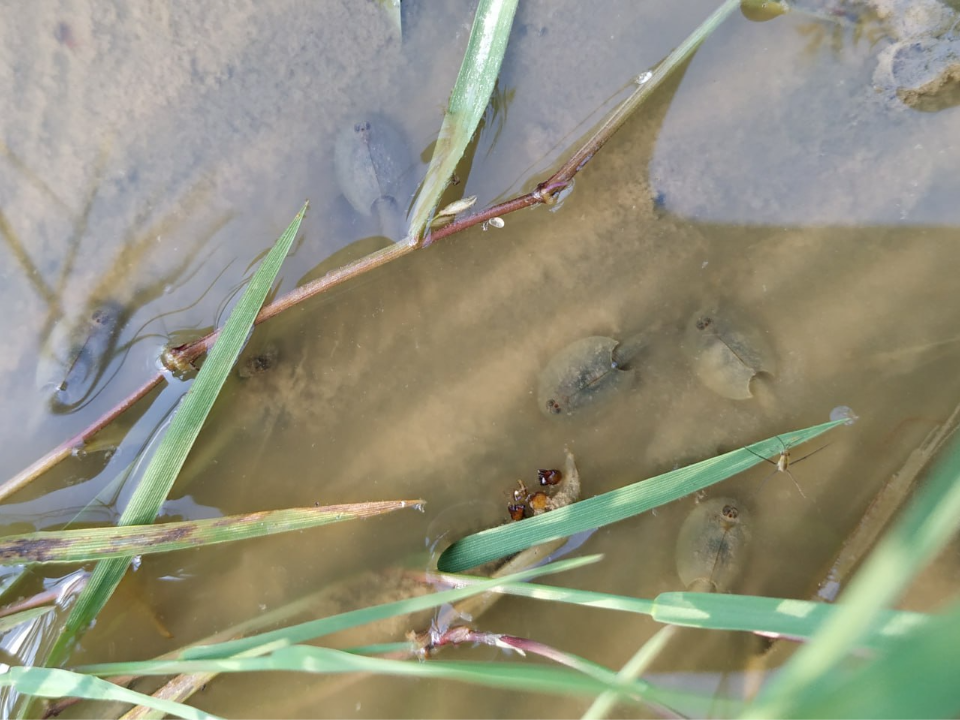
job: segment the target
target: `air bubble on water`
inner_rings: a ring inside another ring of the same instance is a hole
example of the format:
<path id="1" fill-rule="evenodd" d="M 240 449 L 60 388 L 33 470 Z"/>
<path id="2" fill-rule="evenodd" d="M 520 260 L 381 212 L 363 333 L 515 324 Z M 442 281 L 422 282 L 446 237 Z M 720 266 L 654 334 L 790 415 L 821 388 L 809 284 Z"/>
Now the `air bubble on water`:
<path id="1" fill-rule="evenodd" d="M 847 406 L 837 406 L 830 412 L 830 421 L 846 420 L 845 425 L 852 425 L 859 418 L 851 408 Z"/>
<path id="2" fill-rule="evenodd" d="M 131 568 L 135 573 L 139 569 L 142 563 L 142 556 L 137 555 L 132 558 L 131 563 Z"/>

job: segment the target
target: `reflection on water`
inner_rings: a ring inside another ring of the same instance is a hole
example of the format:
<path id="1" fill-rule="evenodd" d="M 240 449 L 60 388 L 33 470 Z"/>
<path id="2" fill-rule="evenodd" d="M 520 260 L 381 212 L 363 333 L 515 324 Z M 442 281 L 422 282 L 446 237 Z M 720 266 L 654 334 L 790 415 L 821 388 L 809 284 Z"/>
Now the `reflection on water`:
<path id="1" fill-rule="evenodd" d="M 130 659 L 173 649 L 363 570 L 378 570 L 420 553 L 431 524 L 451 506 L 492 503 L 506 511 L 516 479 L 562 463 L 565 444 L 576 454 L 586 496 L 791 429 L 823 421 L 838 404 L 854 407 L 862 421 L 837 432 L 829 449 L 790 469 L 807 498 L 780 472 L 756 495 L 767 465 L 730 481 L 715 494 L 740 498 L 753 521 L 754 548 L 736 591 L 809 597 L 847 531 L 906 453 L 956 404 L 957 316 L 950 295 L 957 260 L 956 108 L 926 114 L 882 101 L 871 84 L 882 51 L 901 39 L 893 34 L 810 55 L 800 16 L 786 15 L 764 24 L 734 18 L 706 43 L 686 69 L 592 161 L 559 211 L 515 214 L 496 234 L 475 229 L 403 259 L 258 327 L 173 492 L 187 515 L 213 506 L 225 513 L 305 504 L 423 496 L 427 512 L 146 560 L 138 572 L 145 601 L 175 635 L 169 641 L 113 604 L 84 641 L 84 659 Z M 176 329 L 207 325 L 246 267 L 283 227 L 304 195 L 315 201 L 300 249 L 284 269 L 284 289 L 331 254 L 370 233 L 334 185 L 332 137 L 351 112 L 386 111 L 404 127 L 416 154 L 433 140 L 473 10 L 455 5 L 413 15 L 400 49 L 375 4 L 334 6 L 288 2 L 262 9 L 255 20 L 219 14 L 218 39 L 183 68 L 173 52 L 166 103 L 144 105 L 140 124 L 186 167 L 210 178 L 217 200 L 236 216 L 191 281 L 143 312 L 189 306 L 213 283 L 205 299 L 176 318 Z M 501 83 L 508 102 L 496 144 L 482 135 L 464 191 L 484 203 L 535 183 L 589 121 L 595 121 L 628 80 L 654 64 L 688 33 L 703 7 L 690 1 L 683 9 L 610 4 L 601 15 L 574 3 L 523 4 Z M 572 714 L 587 702 L 420 683 L 413 703 L 408 681 L 367 679 L 334 693 L 317 677 L 268 677 L 254 687 L 244 677 L 214 681 L 196 702 L 218 714 L 292 716 L 328 715 L 535 716 Z M 0 296 L 21 314 L 5 319 L 14 349 L 0 360 L 2 392 L 36 420 L 27 431 L 8 420 L 3 426 L 13 474 L 143 381 L 149 358 L 127 363 L 89 407 L 69 417 L 49 417 L 38 394 L 18 380 L 35 364 L 44 303 L 15 265 L 6 262 Z M 605 562 L 551 582 L 646 597 L 679 588 L 674 552 L 679 527 L 694 506 L 691 499 L 595 533 L 584 550 L 605 553 Z M 157 16 L 126 21 L 149 32 L 135 49 L 124 32 L 100 41 L 92 20 L 45 10 L 29 21 L 50 32 L 37 72 L 65 63 L 79 103 L 90 113 L 85 66 L 125 49 L 143 63 L 211 26 L 203 9 L 159 11 Z M 505 599 L 483 619 L 483 629 L 531 637 L 617 668 L 657 628 L 645 620 Z M 732 399 L 705 388 L 683 350 L 689 319 L 703 307 L 742 308 L 777 363 L 750 398 Z M 637 381 L 571 415 L 545 417 L 537 404 L 538 377 L 551 358 L 582 337 L 626 338 L 639 332 L 650 341 L 631 368 Z M 8 163 L 0 171 L 4 210 L 35 257 L 54 258 L 70 223 L 42 224 L 43 194 Z M 728 637 L 685 633 L 658 670 L 741 670 L 749 652 Z M 117 133 L 148 194 L 171 176 L 188 185 L 130 124 Z M 5 119 L 4 140 L 32 168 L 42 165 L 27 119 Z M 129 188 L 103 238 L 122 247 L 140 190 Z M 110 483 L 113 464 L 90 461 L 90 497 Z M 48 119 L 45 132 L 84 149 L 77 132 Z M 105 260 L 80 255 L 76 272 L 93 278 Z M 265 109 L 280 87 L 296 101 L 293 110 Z M 176 143 L 185 116 L 197 122 L 182 150 Z M 150 412 L 158 419 L 180 389 L 171 388 Z M 148 283 L 154 269 L 129 269 L 135 287 Z M 61 20 L 72 27 L 69 44 L 52 35 Z M 26 107 L 43 117 L 42 96 L 31 94 Z M 59 154 L 49 164 L 83 175 Z M 212 283 L 228 261 L 240 269 Z M 128 442 L 139 443 L 148 431 L 135 427 Z M 290 55 L 299 43 L 316 52 Z M 572 52 L 588 39 L 591 53 Z"/>

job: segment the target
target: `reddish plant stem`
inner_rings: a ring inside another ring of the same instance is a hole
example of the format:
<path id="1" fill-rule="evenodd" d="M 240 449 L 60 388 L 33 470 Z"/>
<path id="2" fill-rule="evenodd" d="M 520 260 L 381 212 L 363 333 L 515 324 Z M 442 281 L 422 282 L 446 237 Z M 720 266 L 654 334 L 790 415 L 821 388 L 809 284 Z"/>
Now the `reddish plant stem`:
<path id="1" fill-rule="evenodd" d="M 156 387 L 163 380 L 163 376 L 159 373 L 80 433 L 67 440 L 13 477 L 0 485 L 0 501 L 21 489 L 35 479 L 51 469 L 78 450 L 82 448 L 97 434 Z"/>
<path id="2" fill-rule="evenodd" d="M 555 194 L 566 188 L 570 181 L 558 181 L 556 174 L 532 192 L 460 219 L 433 232 L 420 244 L 401 242 L 364 257 L 288 293 L 261 309 L 253 324 L 257 325 L 306 300 L 418 249 L 494 218 L 528 207 L 555 202 Z M 0 502 L 18 491 L 82 447 L 98 433 L 146 395 L 163 380 L 163 374 L 159 373 L 80 433 L 69 439 L 19 473 L 0 485 Z M 218 329 L 197 340 L 168 350 L 162 356 L 163 365 L 178 373 L 190 373 L 195 361 L 211 349 L 219 334 Z"/>
<path id="3" fill-rule="evenodd" d="M 420 241 L 405 240 L 347 265 L 285 295 L 262 309 L 255 320 L 256 325 L 305 300 L 328 290 L 346 281 L 437 241 L 494 218 L 536 205 L 555 203 L 560 193 L 569 187 L 573 179 L 632 114 L 681 63 L 686 61 L 706 36 L 736 5 L 735 0 L 727 0 L 703 25 L 672 53 L 616 108 L 591 137 L 557 172 L 531 192 L 462 218 L 432 232 Z M 88 442 L 94 435 L 128 409 L 163 379 L 159 374 L 81 433 L 67 441 L 0 486 L 0 501 L 22 488 Z M 210 350 L 219 335 L 217 330 L 198 340 L 166 351 L 162 358 L 164 365 L 175 372 L 186 373 L 190 371 L 195 360 Z"/>

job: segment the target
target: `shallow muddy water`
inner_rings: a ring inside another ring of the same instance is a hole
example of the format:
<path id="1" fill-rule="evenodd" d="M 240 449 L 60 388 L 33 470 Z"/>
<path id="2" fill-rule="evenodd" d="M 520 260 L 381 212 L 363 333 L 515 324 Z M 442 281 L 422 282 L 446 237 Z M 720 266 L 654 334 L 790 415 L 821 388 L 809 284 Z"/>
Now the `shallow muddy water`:
<path id="1" fill-rule="evenodd" d="M 793 449 L 793 482 L 764 465 L 708 491 L 708 497 L 733 497 L 749 510 L 752 548 L 734 591 L 809 598 L 872 497 L 930 429 L 947 418 L 959 398 L 960 306 L 951 299 L 959 253 L 958 110 L 945 102 L 933 112 L 912 107 L 881 81 L 885 50 L 913 36 L 894 20 L 897 3 L 878 2 L 759 23 L 733 16 L 591 161 L 561 205 L 508 215 L 503 229 L 472 228 L 307 302 L 255 329 L 241 362 L 226 386 L 166 506 L 163 519 L 199 518 L 281 507 L 400 498 L 425 498 L 426 510 L 204 550 L 148 557 L 83 641 L 74 662 L 144 659 L 182 646 L 367 570 L 426 563 L 426 540 L 504 522 L 517 478 L 534 483 L 537 468 L 562 466 L 565 445 L 575 453 L 586 497 L 770 436 L 823 421 L 838 404 L 854 407 L 861 421 L 831 434 L 828 448 L 797 464 L 810 449 Z M 469 33 L 473 4 L 405 2 L 403 42 L 377 2 L 157 3 L 49 3 L 20 13 L 0 30 L 0 90 L 10 111 L 0 119 L 0 208 L 4 241 L 0 289 L 7 350 L 0 358 L 4 478 L 14 474 L 109 410 L 154 373 L 159 352 L 220 324 L 255 262 L 308 197 L 312 207 L 279 284 L 286 292 L 336 251 L 379 232 L 375 220 L 357 214 L 335 183 L 332 145 L 344 125 L 373 112 L 390 117 L 411 143 L 412 177 L 422 176 Z M 574 2 L 522 3 L 493 103 L 462 179 L 480 207 L 532 189 L 713 7 L 693 0 L 661 4 L 605 3 L 601 13 Z M 590 701 L 401 679 L 339 680 L 269 675 L 216 679 L 193 702 L 224 716 L 566 716 L 584 711 Z M 92 501 L 85 522 L 114 522 L 131 490 L 117 481 L 188 386 L 172 377 L 88 448 L 0 505 L 0 522 L 8 533 L 61 527 Z M 680 588 L 673 549 L 693 498 L 597 532 L 583 549 L 606 560 L 549 582 L 642 597 Z M 657 628 L 651 620 L 507 598 L 481 620 L 482 629 L 534 638 L 617 669 Z M 627 337 L 649 338 L 631 382 L 568 415 L 548 416 L 537 405 L 538 374 L 559 351 L 586 336 Z M 704 310 L 742 319 L 770 345 L 772 371 L 753 379 L 751 400 L 729 399 L 703 385 L 684 350 L 686 328 Z M 76 407 L 51 407 L 52 382 L 36 370 L 49 365 L 57 328 L 73 327 L 108 300 L 124 310 L 103 372 Z M 655 668 L 658 673 L 737 672 L 757 648 L 743 639 L 683 632 Z M 957 586 L 939 575 L 908 601 L 924 609 Z M 33 575 L 21 593 L 52 582 L 71 568 Z M 450 651 L 450 658 L 495 657 L 483 649 Z M 359 593 L 342 610 L 379 600 Z"/>

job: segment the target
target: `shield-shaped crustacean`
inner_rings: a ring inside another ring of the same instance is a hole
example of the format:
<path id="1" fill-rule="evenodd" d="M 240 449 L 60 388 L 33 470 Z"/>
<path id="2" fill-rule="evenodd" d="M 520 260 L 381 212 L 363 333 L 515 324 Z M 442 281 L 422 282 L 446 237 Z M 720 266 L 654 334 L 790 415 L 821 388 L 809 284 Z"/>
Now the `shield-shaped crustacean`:
<path id="1" fill-rule="evenodd" d="M 407 140 L 399 129 L 382 114 L 372 114 L 347 126 L 337 135 L 334 154 L 335 174 L 341 190 L 352 207 L 361 215 L 376 217 L 382 234 L 395 242 L 405 236 L 405 211 L 410 194 L 408 190 L 410 174 L 414 165 Z"/>
<path id="2" fill-rule="evenodd" d="M 683 349 L 690 360 L 695 373 L 704 385 L 720 395 L 732 399 L 750 399 L 753 395 L 751 383 L 755 376 L 761 372 L 773 375 L 776 370 L 773 352 L 765 335 L 748 321 L 727 309 L 723 313 L 698 311 L 691 319 L 686 328 Z"/>
<path id="3" fill-rule="evenodd" d="M 747 515 L 736 500 L 725 496 L 700 502 L 689 514 L 681 527 L 675 550 L 677 572 L 683 584 L 688 590 L 700 592 L 727 592 L 742 573 L 751 537 Z"/>
<path id="4" fill-rule="evenodd" d="M 538 390 L 538 401 L 541 412 L 549 417 L 572 413 L 587 405 L 604 400 L 630 386 L 635 380 L 635 363 L 646 342 L 645 335 L 638 334 L 621 341 L 601 336 L 590 336 L 574 342 L 561 350 L 549 361 L 540 374 Z"/>

